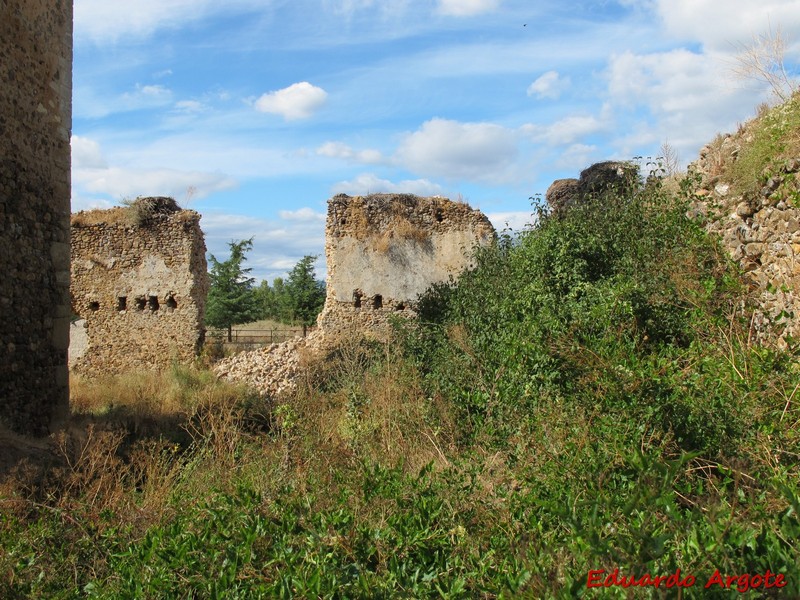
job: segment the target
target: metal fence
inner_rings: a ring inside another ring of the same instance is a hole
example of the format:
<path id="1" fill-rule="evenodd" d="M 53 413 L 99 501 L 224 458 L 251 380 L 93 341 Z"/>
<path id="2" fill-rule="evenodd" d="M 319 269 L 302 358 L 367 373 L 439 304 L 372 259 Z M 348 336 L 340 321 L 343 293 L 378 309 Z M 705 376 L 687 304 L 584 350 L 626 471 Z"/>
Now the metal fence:
<path id="1" fill-rule="evenodd" d="M 228 341 L 228 332 L 224 329 L 208 329 L 207 334 L 208 339 L 218 340 L 227 345 L 233 345 L 240 348 L 246 348 L 266 346 L 275 343 L 281 343 L 294 337 L 303 335 L 303 330 L 301 326 L 300 328 L 248 329 L 235 329 L 232 331 L 231 342 Z"/>

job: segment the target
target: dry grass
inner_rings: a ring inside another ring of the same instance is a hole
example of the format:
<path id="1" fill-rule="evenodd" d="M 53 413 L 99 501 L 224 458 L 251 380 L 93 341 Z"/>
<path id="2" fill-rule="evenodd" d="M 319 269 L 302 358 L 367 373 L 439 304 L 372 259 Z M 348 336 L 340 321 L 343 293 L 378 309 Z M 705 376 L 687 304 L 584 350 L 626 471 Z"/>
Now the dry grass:
<path id="1" fill-rule="evenodd" d="M 65 427 L 44 443 L 47 449 L 29 453 L 30 459 L 20 461 L 0 479 L 0 506 L 21 516 L 54 510 L 69 519 L 99 519 L 102 513 L 117 515 L 109 524 L 119 521 L 142 527 L 154 522 L 173 509 L 175 499 L 180 497 L 203 498 L 208 491 L 202 486 L 225 488 L 244 467 L 255 473 L 272 471 L 264 462 L 265 456 L 249 448 L 261 446 L 257 440 L 268 426 L 266 410 L 254 405 L 247 390 L 215 379 L 210 372 L 185 367 L 166 372 L 144 372 L 93 380 L 76 377 L 71 378 L 71 402 L 73 414 Z"/>
<path id="2" fill-rule="evenodd" d="M 382 254 L 388 253 L 397 243 L 410 242 L 420 245 L 430 241 L 430 233 L 419 226 L 412 223 L 406 218 L 402 216 L 395 215 L 390 223 L 381 234 L 377 234 L 373 246 L 376 251 Z"/>
<path id="3" fill-rule="evenodd" d="M 375 342 L 358 335 L 343 335 L 333 352 L 307 366 L 308 379 L 291 402 L 282 408 L 284 427 L 293 438 L 304 441 L 307 455 L 303 460 L 316 460 L 321 458 L 333 464 L 361 459 L 395 467 L 399 461 L 409 470 L 414 471 L 431 462 L 439 466 L 448 464 L 447 456 L 453 446 L 453 435 L 436 425 L 447 421 L 446 409 L 425 396 L 417 372 L 402 360 L 392 342 Z M 321 452 L 319 448 L 328 448 L 328 452 Z M 285 422 L 292 421 L 287 429 Z"/>
<path id="4" fill-rule="evenodd" d="M 187 221 L 194 217 L 194 213 L 190 211 L 182 211 L 174 199 L 166 197 L 151 198 L 147 197 L 140 197 L 130 200 L 123 200 L 123 206 L 106 209 L 98 209 L 79 212 L 71 215 L 71 226 L 84 227 L 102 224 L 135 227 L 142 226 L 155 216 L 168 214 L 179 213 L 181 219 Z"/>
<path id="5" fill-rule="evenodd" d="M 101 416 L 120 408 L 124 408 L 128 414 L 136 416 L 161 416 L 187 412 L 190 408 L 186 403 L 187 398 L 178 381 L 167 373 L 153 372 L 133 372 L 122 375 L 88 379 L 74 374 L 70 375 L 70 405 L 74 413 Z"/>

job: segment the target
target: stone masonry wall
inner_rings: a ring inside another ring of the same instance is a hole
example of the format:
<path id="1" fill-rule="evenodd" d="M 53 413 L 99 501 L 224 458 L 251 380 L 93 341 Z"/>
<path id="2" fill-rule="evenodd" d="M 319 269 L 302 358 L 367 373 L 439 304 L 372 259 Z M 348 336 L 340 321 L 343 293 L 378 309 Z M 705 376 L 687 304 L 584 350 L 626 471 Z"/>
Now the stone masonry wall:
<path id="1" fill-rule="evenodd" d="M 477 245 L 486 245 L 494 239 L 495 230 L 485 215 L 463 203 L 437 197 L 426 198 L 397 194 L 378 194 L 363 197 L 337 196 L 329 200 L 326 228 L 327 294 L 325 306 L 317 324 L 326 334 L 355 327 L 360 330 L 378 333 L 386 327 L 390 314 L 412 315 L 417 297 L 433 284 L 457 276 L 470 265 L 471 253 Z"/>
<path id="2" fill-rule="evenodd" d="M 72 0 L 0 0 L 0 422 L 18 432 L 38 435 L 45 434 L 68 410 L 67 350 L 69 325 L 69 236 L 72 36 Z"/>
<path id="3" fill-rule="evenodd" d="M 411 195 L 381 194 L 362 197 L 336 196 L 328 201 L 328 214 L 326 227 L 327 291 L 325 305 L 317 321 L 319 327 L 310 335 L 258 350 L 240 353 L 219 362 L 214 369 L 218 376 L 251 385 L 262 394 L 273 397 L 289 394 L 295 389 L 297 377 L 307 359 L 330 354 L 345 337 L 361 334 L 380 339 L 388 332 L 389 316 L 414 317 L 417 297 L 433 284 L 454 279 L 471 266 L 471 257 L 476 246 L 490 244 L 495 237 L 494 228 L 484 215 L 465 204 L 438 197 L 424 198 Z"/>
<path id="4" fill-rule="evenodd" d="M 139 224 L 131 223 L 131 207 L 78 213 L 72 217 L 72 310 L 86 320 L 88 343 L 80 356 L 74 357 L 74 371 L 87 375 L 114 374 L 140 369 L 168 367 L 173 361 L 186 362 L 194 358 L 202 343 L 205 300 L 209 286 L 203 234 L 199 226 L 200 215 L 196 212 L 179 210 L 171 199 L 141 199 L 146 202 L 163 201 L 172 207 L 149 217 Z"/>
<path id="5" fill-rule="evenodd" d="M 724 246 L 745 272 L 745 276 L 755 293 L 758 308 L 753 323 L 757 338 L 762 341 L 776 341 L 782 348 L 787 338 L 800 339 L 800 210 L 795 199 L 800 196 L 800 158 L 793 158 L 773 167 L 765 175 L 766 182 L 758 192 L 744 195 L 729 182 L 725 166 L 735 161 L 744 143 L 748 143 L 746 129 L 736 135 L 724 135 L 702 149 L 699 160 L 690 165 L 690 170 L 700 179 L 695 194 L 694 212 L 704 217 L 708 230 L 720 235 Z"/>

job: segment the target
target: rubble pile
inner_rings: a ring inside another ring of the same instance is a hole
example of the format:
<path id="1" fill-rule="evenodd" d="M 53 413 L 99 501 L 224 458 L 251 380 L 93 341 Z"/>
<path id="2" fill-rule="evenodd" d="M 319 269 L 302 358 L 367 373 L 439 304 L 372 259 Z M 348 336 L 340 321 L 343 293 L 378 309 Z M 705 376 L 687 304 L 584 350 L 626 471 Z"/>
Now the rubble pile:
<path id="1" fill-rule="evenodd" d="M 298 376 L 304 367 L 304 359 L 320 351 L 322 347 L 323 333 L 318 330 L 311 333 L 305 338 L 297 337 L 278 344 L 274 344 L 258 350 L 238 353 L 215 364 L 214 371 L 218 377 L 250 385 L 262 395 L 274 398 L 289 395 L 296 390 Z"/>

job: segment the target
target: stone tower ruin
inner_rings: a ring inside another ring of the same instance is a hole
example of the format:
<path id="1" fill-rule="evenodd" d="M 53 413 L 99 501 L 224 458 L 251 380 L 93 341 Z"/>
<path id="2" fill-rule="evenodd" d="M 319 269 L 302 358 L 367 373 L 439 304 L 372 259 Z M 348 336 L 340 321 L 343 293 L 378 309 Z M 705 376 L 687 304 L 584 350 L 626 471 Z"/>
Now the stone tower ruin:
<path id="1" fill-rule="evenodd" d="M 298 338 L 255 351 L 239 353 L 217 363 L 214 370 L 221 377 L 249 384 L 265 396 L 278 397 L 293 392 L 303 361 L 314 355 L 325 356 L 347 339 L 363 336 L 375 339 L 389 339 L 391 316 L 415 317 L 418 297 L 434 284 L 454 280 L 471 267 L 475 249 L 494 242 L 495 230 L 486 216 L 466 204 L 439 197 L 425 198 L 407 194 L 380 194 L 352 197 L 342 194 L 329 199 L 326 227 L 327 292 L 324 308 L 317 320 L 318 328 L 305 338 Z"/>
<path id="2" fill-rule="evenodd" d="M 127 207 L 76 213 L 72 218 L 72 310 L 84 319 L 88 342 L 76 356 L 71 350 L 70 361 L 75 372 L 88 375 L 117 374 L 133 370 L 167 368 L 174 362 L 186 363 L 194 359 L 203 341 L 203 324 L 205 301 L 209 286 L 203 234 L 199 225 L 200 215 L 194 211 L 181 210 L 172 198 L 139 198 Z"/>
<path id="3" fill-rule="evenodd" d="M 71 132 L 72 0 L 1 0 L 0 6 L 0 198 L 0 422 L 18 432 L 39 435 L 47 433 L 55 421 L 66 415 L 68 408 L 67 352 L 70 314 L 69 291 L 70 136 Z"/>
<path id="4" fill-rule="evenodd" d="M 413 313 L 417 298 L 433 284 L 454 278 L 470 266 L 472 252 L 476 246 L 489 244 L 494 238 L 495 230 L 486 216 L 466 204 L 438 197 L 425 198 L 404 194 L 375 194 L 355 197 L 340 194 L 329 200 L 326 228 L 327 295 L 324 309 L 318 320 L 319 327 L 327 334 L 354 328 L 366 332 L 379 333 L 388 323 L 390 315 Z"/>

